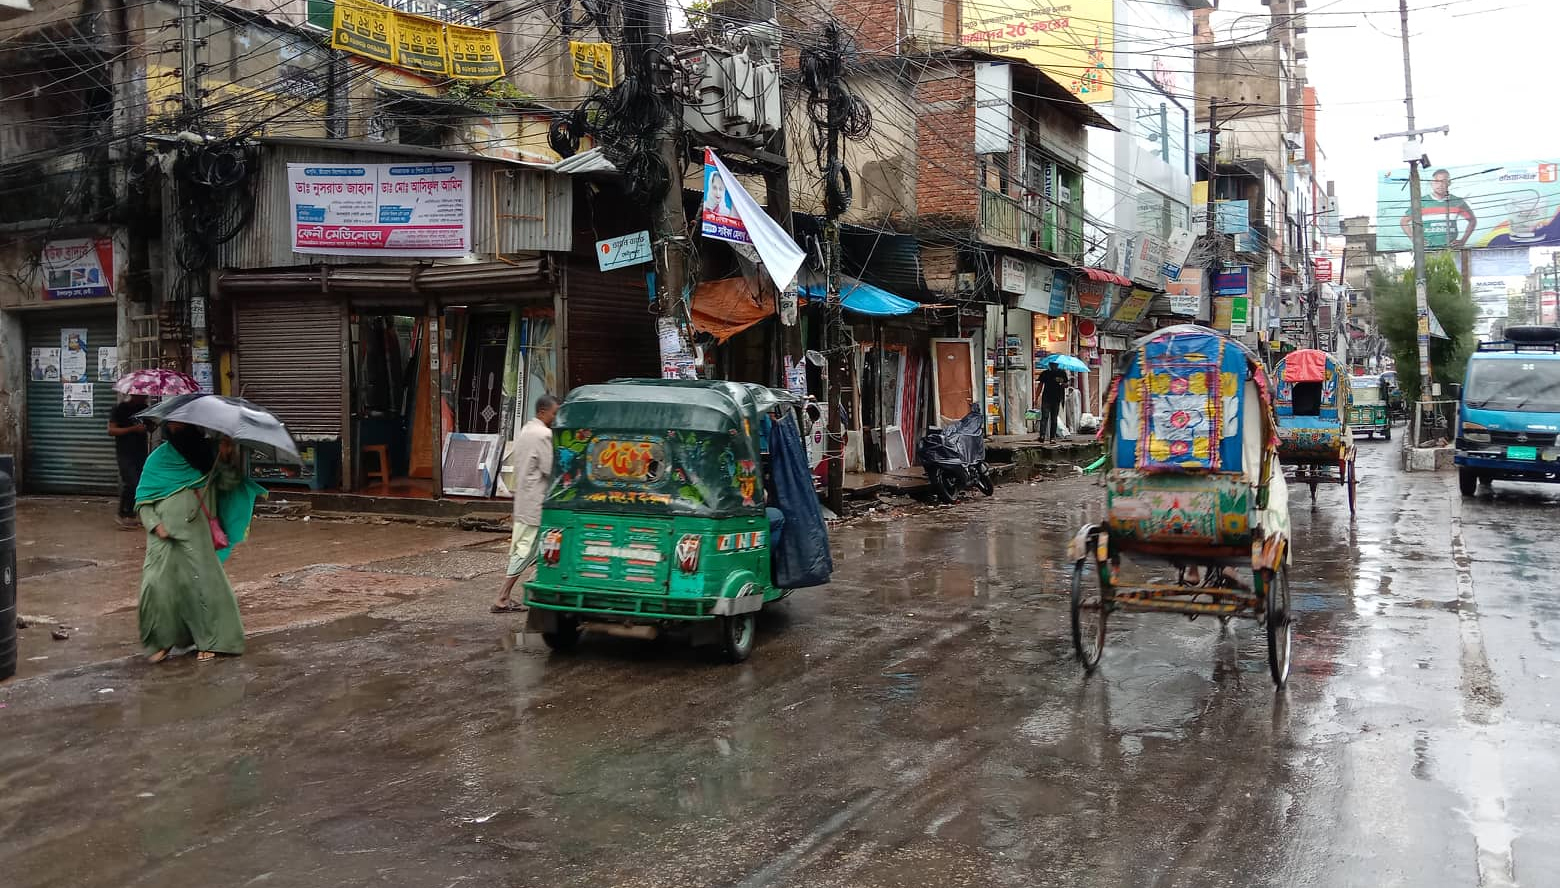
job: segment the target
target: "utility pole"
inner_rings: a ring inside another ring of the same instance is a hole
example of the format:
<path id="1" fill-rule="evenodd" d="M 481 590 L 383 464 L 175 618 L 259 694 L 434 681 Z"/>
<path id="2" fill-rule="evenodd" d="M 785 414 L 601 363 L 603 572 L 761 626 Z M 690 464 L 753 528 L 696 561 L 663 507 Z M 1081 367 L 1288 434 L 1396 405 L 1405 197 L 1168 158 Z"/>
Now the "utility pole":
<path id="1" fill-rule="evenodd" d="M 1410 206 L 1415 278 L 1415 289 L 1420 386 L 1420 400 L 1423 410 L 1428 410 L 1432 387 L 1429 341 L 1429 313 L 1427 291 L 1425 244 L 1419 166 L 1419 159 L 1410 160 Z M 1413 94 L 1407 0 L 1399 0 L 1402 48 L 1405 84 L 1405 101 L 1408 130 L 1411 138 L 1418 138 L 1414 133 L 1416 126 Z"/>
<path id="2" fill-rule="evenodd" d="M 691 357 L 694 353 L 686 319 L 685 293 L 688 279 L 688 220 L 683 201 L 683 184 L 680 174 L 683 165 L 679 107 L 674 97 L 662 90 L 651 57 L 651 49 L 667 43 L 667 9 L 665 0 L 646 0 L 642 3 L 624 5 L 624 43 L 632 55 L 625 61 L 625 69 L 642 80 L 651 101 L 661 104 L 661 126 L 654 138 L 654 153 L 665 174 L 664 192 L 651 205 L 652 240 L 656 274 L 653 288 L 649 295 L 657 301 L 659 319 L 675 324 L 682 352 Z"/>
<path id="3" fill-rule="evenodd" d="M 198 121 L 202 102 L 202 90 L 200 84 L 200 65 L 198 61 L 198 51 L 203 42 L 198 35 L 198 24 L 202 17 L 199 6 L 199 0 L 179 0 L 180 52 L 180 68 L 183 108 L 187 121 Z"/>
<path id="4" fill-rule="evenodd" d="M 1216 184 L 1218 172 L 1218 99 L 1210 96 L 1209 105 L 1209 135 L 1207 200 L 1205 206 L 1205 234 L 1211 238 L 1216 234 L 1215 205 Z"/>

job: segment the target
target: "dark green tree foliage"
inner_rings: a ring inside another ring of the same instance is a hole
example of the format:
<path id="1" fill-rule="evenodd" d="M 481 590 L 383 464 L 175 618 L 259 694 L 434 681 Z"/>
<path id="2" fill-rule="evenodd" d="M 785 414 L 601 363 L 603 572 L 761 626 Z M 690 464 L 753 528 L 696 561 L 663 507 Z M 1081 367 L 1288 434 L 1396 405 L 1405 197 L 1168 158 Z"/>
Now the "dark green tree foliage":
<path id="1" fill-rule="evenodd" d="M 1454 258 L 1449 252 L 1427 258 L 1426 268 L 1428 304 L 1450 339 L 1430 338 L 1430 354 L 1434 381 L 1444 383 L 1462 383 L 1468 358 L 1476 349 L 1476 338 L 1473 331 L 1477 311 Z M 1413 270 L 1409 270 L 1396 278 L 1376 273 L 1375 278 L 1376 301 L 1375 306 L 1378 329 L 1389 343 L 1404 392 L 1409 399 L 1416 400 L 1420 392 L 1418 360 L 1416 301 Z"/>

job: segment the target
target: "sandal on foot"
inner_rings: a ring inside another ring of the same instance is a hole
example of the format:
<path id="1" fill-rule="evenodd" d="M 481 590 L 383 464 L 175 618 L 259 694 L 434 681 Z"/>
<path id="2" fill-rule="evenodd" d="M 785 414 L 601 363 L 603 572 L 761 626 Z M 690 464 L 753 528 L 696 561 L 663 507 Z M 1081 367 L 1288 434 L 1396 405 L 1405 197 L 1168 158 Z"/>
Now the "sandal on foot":
<path id="1" fill-rule="evenodd" d="M 513 602 L 510 602 L 504 605 L 499 605 L 495 604 L 490 607 L 490 612 L 495 614 L 524 612 L 526 610 L 525 605 Z"/>
<path id="2" fill-rule="evenodd" d="M 171 648 L 157 651 L 147 657 L 147 662 L 151 664 L 158 664 L 167 660 L 171 653 Z"/>

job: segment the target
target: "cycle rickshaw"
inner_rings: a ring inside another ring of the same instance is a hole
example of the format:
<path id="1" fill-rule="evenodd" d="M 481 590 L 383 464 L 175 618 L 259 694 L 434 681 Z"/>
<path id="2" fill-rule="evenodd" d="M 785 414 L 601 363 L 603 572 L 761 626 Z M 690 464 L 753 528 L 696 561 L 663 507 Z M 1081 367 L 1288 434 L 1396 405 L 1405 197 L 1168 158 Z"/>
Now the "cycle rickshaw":
<path id="1" fill-rule="evenodd" d="M 1185 615 L 1251 618 L 1266 626 L 1270 671 L 1275 684 L 1282 688 L 1289 672 L 1290 618 L 1287 572 L 1289 529 L 1286 488 L 1276 456 L 1276 428 L 1264 373 L 1256 355 L 1239 343 L 1208 328 L 1188 325 L 1166 328 L 1140 340 L 1125 357 L 1124 370 L 1112 385 L 1101 437 L 1106 447 L 1106 517 L 1102 523 L 1083 526 L 1068 547 L 1074 566 L 1071 605 L 1072 640 L 1080 662 L 1092 672 L 1105 646 L 1107 616 L 1116 611 L 1158 611 Z M 1174 569 L 1175 582 L 1128 583 L 1122 569 L 1124 559 Z"/>
<path id="2" fill-rule="evenodd" d="M 1288 479 L 1309 485 L 1313 504 L 1319 484 L 1338 484 L 1346 487 L 1351 516 L 1356 510 L 1357 477 L 1355 465 L 1356 448 L 1349 422 L 1350 376 L 1344 367 L 1323 351 L 1303 348 L 1282 358 L 1274 370 L 1275 404 L 1279 438 L 1278 454 Z"/>

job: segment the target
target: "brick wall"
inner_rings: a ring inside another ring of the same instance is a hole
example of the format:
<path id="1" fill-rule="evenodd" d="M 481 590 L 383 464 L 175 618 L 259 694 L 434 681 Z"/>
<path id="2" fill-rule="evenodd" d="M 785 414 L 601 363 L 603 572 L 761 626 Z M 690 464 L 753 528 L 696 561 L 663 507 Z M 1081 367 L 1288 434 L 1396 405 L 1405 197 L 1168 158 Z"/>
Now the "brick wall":
<path id="1" fill-rule="evenodd" d="M 973 221 L 978 217 L 979 205 L 977 160 L 973 150 L 975 133 L 974 76 L 971 64 L 928 65 L 914 89 L 922 123 L 917 132 L 918 167 L 917 210 L 921 216 Z"/>

